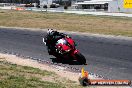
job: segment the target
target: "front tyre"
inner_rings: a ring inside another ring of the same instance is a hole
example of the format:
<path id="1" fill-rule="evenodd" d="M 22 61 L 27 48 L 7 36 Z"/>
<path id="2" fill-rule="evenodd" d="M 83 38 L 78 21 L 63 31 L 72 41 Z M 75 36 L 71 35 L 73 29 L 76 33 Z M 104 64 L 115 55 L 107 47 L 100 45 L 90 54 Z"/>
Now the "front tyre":
<path id="1" fill-rule="evenodd" d="M 84 56 L 79 52 L 75 54 L 76 58 L 76 59 L 79 63 L 80 64 L 86 64 L 86 60 Z"/>

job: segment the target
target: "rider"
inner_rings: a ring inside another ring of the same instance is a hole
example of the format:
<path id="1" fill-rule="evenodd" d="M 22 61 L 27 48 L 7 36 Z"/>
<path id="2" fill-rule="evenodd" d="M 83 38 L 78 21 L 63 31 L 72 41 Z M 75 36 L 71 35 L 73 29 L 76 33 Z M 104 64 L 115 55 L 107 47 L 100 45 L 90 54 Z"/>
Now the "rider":
<path id="1" fill-rule="evenodd" d="M 65 37 L 70 37 L 66 35 L 66 34 L 55 31 L 52 29 L 48 29 L 47 34 L 45 37 L 45 39 L 44 39 L 46 43 L 46 45 L 48 48 L 48 53 L 51 54 L 53 52 L 51 51 L 56 51 L 55 45 L 58 40 Z"/>

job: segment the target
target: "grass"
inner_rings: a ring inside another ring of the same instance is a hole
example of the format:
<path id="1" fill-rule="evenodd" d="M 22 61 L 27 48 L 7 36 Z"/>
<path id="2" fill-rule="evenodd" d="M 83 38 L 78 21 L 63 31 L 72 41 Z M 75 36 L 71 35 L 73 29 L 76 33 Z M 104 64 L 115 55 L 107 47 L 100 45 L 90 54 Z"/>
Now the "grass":
<path id="1" fill-rule="evenodd" d="M 55 72 L 50 72 L 45 70 L 43 71 L 37 68 L 30 67 L 26 66 L 22 66 L 14 64 L 4 61 L 0 61 L 0 88 L 81 88 L 81 86 L 73 85 L 70 83 L 74 83 L 72 81 L 68 80 L 63 80 L 62 82 L 62 78 L 60 81 L 58 78 L 57 74 L 53 73 Z M 53 79 L 52 81 L 48 80 L 44 80 L 45 77 L 50 77 L 48 78 L 52 77 Z"/>
<path id="2" fill-rule="evenodd" d="M 132 18 L 123 17 L 119 17 L 101 16 L 83 15 L 68 14 L 64 13 L 55 13 L 43 12 L 39 12 L 21 11 L 12 11 L 8 10 L 10 11 L 0 11 L 0 26 L 17 27 L 35 28 L 41 28 L 43 29 L 48 28 L 52 28 L 60 30 L 70 31 L 74 31 L 85 32 L 91 33 L 106 34 L 115 35 L 132 36 Z"/>
<path id="3" fill-rule="evenodd" d="M 38 87 L 43 88 L 63 88 L 63 86 L 56 83 L 46 82 L 47 81 L 42 81 L 39 79 L 34 77 L 34 78 L 27 79 L 23 76 L 9 76 L 9 77 L 1 81 L 0 82 L 0 87 L 3 88 L 40 88 Z"/>

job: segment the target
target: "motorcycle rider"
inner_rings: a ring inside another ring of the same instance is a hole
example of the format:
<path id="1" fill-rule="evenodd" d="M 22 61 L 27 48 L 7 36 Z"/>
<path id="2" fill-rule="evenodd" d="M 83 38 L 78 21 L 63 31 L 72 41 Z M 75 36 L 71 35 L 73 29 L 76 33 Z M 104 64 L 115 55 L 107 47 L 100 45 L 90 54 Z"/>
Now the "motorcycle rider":
<path id="1" fill-rule="evenodd" d="M 52 29 L 48 29 L 47 34 L 44 39 L 45 42 L 47 47 L 48 47 L 48 53 L 51 54 L 52 54 L 52 52 L 56 51 L 57 53 L 58 51 L 55 46 L 57 41 L 60 39 L 67 37 L 70 37 L 66 35 L 66 34 L 55 31 Z"/>

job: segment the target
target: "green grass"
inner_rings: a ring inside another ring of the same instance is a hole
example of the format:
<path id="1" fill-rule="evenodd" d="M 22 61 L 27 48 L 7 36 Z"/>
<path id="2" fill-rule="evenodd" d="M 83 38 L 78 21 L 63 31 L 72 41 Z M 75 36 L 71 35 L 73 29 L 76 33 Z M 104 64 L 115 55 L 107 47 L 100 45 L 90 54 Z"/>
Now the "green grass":
<path id="1" fill-rule="evenodd" d="M 71 14 L 61 13 L 57 13 L 43 12 L 39 12 L 21 11 L 13 11 L 7 10 L 9 11 L 0 11 L 0 26 L 17 27 L 35 28 L 41 28 L 43 29 L 48 28 L 52 28 L 60 30 L 71 31 L 85 32 L 90 33 L 106 34 L 115 35 L 132 36 L 132 18 L 124 17 L 118 17 L 106 16 L 102 16 L 84 15 Z"/>
<path id="2" fill-rule="evenodd" d="M 10 72 L 20 73 L 19 72 L 22 74 L 23 73 L 35 74 L 38 74 L 44 76 L 55 75 L 55 73 L 53 72 L 49 72 L 45 70 L 45 71 L 40 70 L 39 68 L 35 68 L 26 66 L 19 66 L 15 64 L 11 64 L 7 62 L 0 62 L 1 63 L 3 64 L 0 64 L 1 68 L 0 67 L 0 72 L 2 72 L 2 73 L 7 71 L 8 70 Z M 7 66 L 4 65 L 5 63 L 6 65 Z"/>
<path id="3" fill-rule="evenodd" d="M 0 81 L 0 87 L 3 88 L 40 88 L 38 87 L 43 88 L 64 88 L 66 87 L 62 87 L 64 86 L 59 84 L 46 81 L 42 81 L 38 78 L 36 77 L 32 77 L 27 79 L 27 78 L 21 75 L 17 76 L 18 75 L 10 75 L 10 76 Z"/>
<path id="4" fill-rule="evenodd" d="M 58 79 L 58 77 L 54 72 L 50 72 L 45 70 L 43 71 L 37 68 L 30 67 L 26 66 L 22 66 L 14 64 L 12 64 L 8 62 L 4 61 L 0 61 L 0 88 L 77 88 L 77 85 L 73 85 L 70 83 L 75 83 L 69 80 L 63 80 L 63 81 Z M 51 82 L 48 80 L 43 80 L 41 79 L 45 77 L 53 77 L 54 81 L 52 82 Z M 78 88 L 81 88 L 81 86 L 78 86 Z"/>

